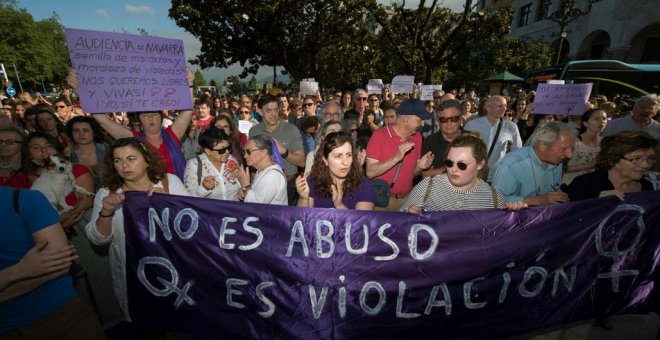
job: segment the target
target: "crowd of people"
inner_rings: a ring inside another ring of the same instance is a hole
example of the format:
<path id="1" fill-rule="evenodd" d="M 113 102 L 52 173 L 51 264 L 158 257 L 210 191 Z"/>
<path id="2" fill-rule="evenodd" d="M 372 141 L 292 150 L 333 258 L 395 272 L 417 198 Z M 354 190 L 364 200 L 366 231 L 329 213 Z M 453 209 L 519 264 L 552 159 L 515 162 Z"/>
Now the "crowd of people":
<path id="1" fill-rule="evenodd" d="M 12 294 L 12 287 L 27 280 L 68 277 L 57 284 L 72 286 L 69 273 L 89 286 L 87 297 L 106 329 L 130 318 L 126 290 L 123 204 L 125 191 L 155 192 L 222 200 L 316 208 L 399 211 L 416 214 L 437 211 L 498 208 L 511 210 L 613 195 L 624 201 L 627 193 L 659 189 L 657 153 L 660 134 L 660 100 L 656 95 L 608 100 L 603 96 L 595 96 L 582 116 L 534 114 L 533 94 L 517 88 L 511 95 L 476 96 L 475 91 L 434 91 L 433 100 L 421 101 L 413 94 L 393 94 L 387 86 L 378 94 L 360 89 L 304 96 L 281 88 L 253 95 L 223 96 L 207 91 L 193 94 L 193 110 L 89 114 L 76 102 L 74 76 L 72 86 L 51 103 L 41 95 L 20 94 L 18 98 L 2 100 L 4 114 L 0 126 L 0 181 L 3 215 L 23 216 L 25 209 L 55 212 L 17 224 L 15 230 L 0 232 L 0 243 L 13 246 L 11 262 L 2 261 L 0 334 L 22 331 L 40 318 L 73 301 L 73 292 L 39 312 L 5 318 L 42 293 L 40 287 Z M 46 198 L 64 196 L 64 200 L 40 198 L 28 190 L 20 202 L 21 213 L 11 211 L 12 192 L 31 188 L 41 190 Z M 59 231 L 45 242 L 35 235 L 52 228 Z M 78 256 L 62 240 L 61 231 L 78 250 Z M 82 274 L 75 275 L 71 263 L 82 262 Z M 111 276 L 112 290 L 99 282 Z M 381 187 L 388 187 L 383 202 Z M 95 251 L 104 245 L 107 253 Z M 77 306 L 85 303 L 75 298 Z"/>

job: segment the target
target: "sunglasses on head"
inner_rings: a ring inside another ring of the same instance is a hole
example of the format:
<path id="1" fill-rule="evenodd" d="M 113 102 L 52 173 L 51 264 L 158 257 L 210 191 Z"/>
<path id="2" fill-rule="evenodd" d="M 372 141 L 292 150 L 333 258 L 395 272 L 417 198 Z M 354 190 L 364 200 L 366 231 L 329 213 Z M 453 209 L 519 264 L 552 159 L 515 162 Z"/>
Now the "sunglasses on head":
<path id="1" fill-rule="evenodd" d="M 460 120 L 460 116 L 453 116 L 449 117 L 438 117 L 438 121 L 443 124 L 447 123 L 450 121 L 455 123 L 459 121 Z"/>
<path id="2" fill-rule="evenodd" d="M 457 166 L 459 170 L 464 171 L 467 169 L 468 165 L 465 163 L 458 161 L 460 162 L 456 162 L 456 166 Z M 453 167 L 454 166 L 454 162 L 452 160 L 446 159 L 444 162 L 446 168 L 449 169 Z"/>
<path id="3" fill-rule="evenodd" d="M 218 152 L 219 154 L 223 154 L 227 152 L 227 151 L 231 149 L 231 144 L 230 144 L 225 147 L 219 148 L 214 148 L 211 150 Z"/>

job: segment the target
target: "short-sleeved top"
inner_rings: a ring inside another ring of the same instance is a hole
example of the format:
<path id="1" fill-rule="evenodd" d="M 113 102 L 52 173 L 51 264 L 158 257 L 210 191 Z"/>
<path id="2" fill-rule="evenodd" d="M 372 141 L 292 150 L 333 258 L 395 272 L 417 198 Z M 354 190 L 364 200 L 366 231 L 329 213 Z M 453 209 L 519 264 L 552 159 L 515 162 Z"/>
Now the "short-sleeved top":
<path id="1" fill-rule="evenodd" d="M 249 136 L 250 138 L 261 135 L 266 135 L 275 138 L 283 147 L 291 152 L 295 152 L 303 149 L 302 141 L 300 135 L 300 131 L 293 125 L 284 121 L 280 121 L 278 125 L 272 133 L 267 131 L 265 127 L 265 123 L 261 123 L 254 126 L 249 130 Z M 285 159 L 284 160 L 284 172 L 286 176 L 291 176 L 297 174 L 297 166 Z"/>
<path id="2" fill-rule="evenodd" d="M 162 158 L 166 165 L 167 173 L 176 174 L 173 164 L 166 144 L 164 140 L 157 149 L 150 143 L 145 140 L 146 144 L 154 148 Z M 165 128 L 165 132 L 172 137 L 175 142 L 180 146 L 181 142 L 172 129 L 172 126 L 168 126 L 170 127 Z M 140 138 L 140 131 L 132 131 L 133 137 Z"/>
<path id="3" fill-rule="evenodd" d="M 608 172 L 602 169 L 576 177 L 570 185 L 562 186 L 562 190 L 568 195 L 571 201 L 590 199 L 599 197 L 600 192 L 615 189 L 608 177 Z M 641 187 L 642 185 L 641 191 L 653 191 L 654 189 L 653 184 L 643 177 L 640 181 Z"/>
<path id="4" fill-rule="evenodd" d="M 393 128 L 392 123 L 375 131 L 369 141 L 367 148 L 367 159 L 372 159 L 379 162 L 383 162 L 394 156 L 397 151 L 399 146 L 405 142 L 409 141 L 415 144 L 412 150 L 405 155 L 401 163 L 402 165 L 394 185 L 390 191 L 390 195 L 396 195 L 407 194 L 412 190 L 414 173 L 417 161 L 421 158 L 421 153 L 422 139 L 420 134 L 416 133 L 410 137 L 405 141 L 397 135 Z M 374 178 L 384 180 L 391 184 L 397 171 L 398 163 L 384 173 Z"/>
<path id="5" fill-rule="evenodd" d="M 13 199 L 14 188 L 6 187 L 0 187 L 0 216 L 2 216 L 2 228 L 0 228 L 0 271 L 17 263 L 34 245 L 32 234 L 59 222 L 60 218 L 42 193 L 35 190 L 21 190 L 19 196 L 19 213 L 14 212 Z M 74 298 L 76 293 L 73 287 L 70 275 L 64 274 L 22 295 L 0 303 L 0 334 L 4 333 L 23 326 L 42 318 L 59 309 L 68 303 Z"/>
<path id="6" fill-rule="evenodd" d="M 642 128 L 632 119 L 632 115 L 620 118 L 609 121 L 602 134 L 603 137 L 612 136 L 624 131 L 645 131 L 649 133 L 657 139 L 660 139 L 660 123 L 654 120 L 651 120 L 651 123 L 647 125 Z"/>
<path id="7" fill-rule="evenodd" d="M 436 211 L 469 210 L 495 208 L 503 208 L 506 203 L 505 198 L 499 190 L 495 189 L 497 197 L 497 206 L 495 206 L 495 201 L 492 188 L 485 182 L 478 178 L 479 184 L 471 190 L 464 192 L 457 191 L 450 183 L 446 173 L 430 177 L 426 177 L 416 185 L 401 207 L 400 211 L 407 211 L 410 206 L 424 207 L 425 211 Z M 432 179 L 432 184 L 428 197 L 424 200 L 428 186 Z"/>
<path id="8" fill-rule="evenodd" d="M 589 164 L 593 162 L 596 158 L 600 150 L 600 145 L 596 146 L 590 146 L 586 144 L 579 138 L 575 143 L 573 150 L 573 155 L 568 162 L 567 166 L 577 166 Z M 589 170 L 584 170 L 573 172 L 567 172 L 563 173 L 562 183 L 567 185 L 571 183 L 573 179 L 579 176 L 593 171 L 593 169 Z"/>
<path id="9" fill-rule="evenodd" d="M 488 160 L 489 173 L 488 180 L 492 181 L 497 166 L 497 162 L 505 156 L 508 151 L 511 151 L 522 147 L 522 142 L 517 125 L 511 121 L 503 120 L 500 132 L 496 141 L 492 140 L 496 133 L 499 122 L 493 125 L 489 122 L 488 117 L 482 117 L 470 120 L 465 126 L 465 131 L 471 131 L 480 133 L 487 147 L 487 150 L 490 150 L 491 144 L 495 143 L 492 153 Z"/>
<path id="10" fill-rule="evenodd" d="M 423 139 L 421 155 L 425 155 L 428 151 L 432 151 L 434 156 L 432 167 L 434 169 L 440 168 L 445 166 L 444 163 L 449 146 L 450 142 L 449 142 L 439 133 L 435 133 Z"/>
<path id="11" fill-rule="evenodd" d="M 360 181 L 360 185 L 354 193 L 345 193 L 342 199 L 342 203 L 349 209 L 355 209 L 356 204 L 359 202 L 374 202 L 374 194 L 371 182 L 368 178 L 362 177 Z M 310 192 L 310 196 L 314 201 L 314 207 L 321 208 L 334 208 L 334 205 L 332 201 L 332 197 L 322 197 L 316 193 L 315 186 L 310 177 L 306 177 Z"/>

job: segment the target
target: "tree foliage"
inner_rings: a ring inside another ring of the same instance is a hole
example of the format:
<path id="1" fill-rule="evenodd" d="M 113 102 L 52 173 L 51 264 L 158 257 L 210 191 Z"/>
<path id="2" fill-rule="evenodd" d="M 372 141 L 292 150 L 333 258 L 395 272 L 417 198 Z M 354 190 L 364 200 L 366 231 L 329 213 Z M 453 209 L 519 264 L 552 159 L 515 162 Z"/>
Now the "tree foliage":
<path id="1" fill-rule="evenodd" d="M 193 86 L 204 86 L 206 85 L 206 81 L 203 75 L 200 70 L 196 70 L 194 74 Z"/>
<path id="2" fill-rule="evenodd" d="M 17 8 L 15 1 L 1 1 L 0 6 L 0 18 L 2 18 L 2 25 L 0 25 L 0 61 L 8 65 L 15 64 L 22 84 L 25 90 L 41 88 L 41 82 L 48 83 L 63 84 L 70 64 L 63 27 L 59 22 L 59 17 L 55 13 L 49 18 L 37 22 L 26 10 Z M 12 65 L 8 70 L 8 76 L 13 80 L 16 87 L 18 86 Z"/>

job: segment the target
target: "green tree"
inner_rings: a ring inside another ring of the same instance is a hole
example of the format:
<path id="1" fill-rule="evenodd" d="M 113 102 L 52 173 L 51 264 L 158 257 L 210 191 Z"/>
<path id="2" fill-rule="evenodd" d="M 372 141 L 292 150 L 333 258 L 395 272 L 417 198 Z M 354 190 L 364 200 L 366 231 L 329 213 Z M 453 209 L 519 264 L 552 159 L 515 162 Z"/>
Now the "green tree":
<path id="1" fill-rule="evenodd" d="M 206 84 L 206 82 L 203 75 L 200 70 L 196 70 L 194 74 L 193 86 L 197 87 L 198 86 L 205 86 Z"/>
<path id="2" fill-rule="evenodd" d="M 17 8 L 15 1 L 0 1 L 0 18 L 2 18 L 2 25 L 0 25 L 0 60 L 7 65 L 15 64 L 22 84 L 25 90 L 41 88 L 41 82 L 63 84 L 70 65 L 63 26 L 59 22 L 59 17 L 55 13 L 49 18 L 37 22 L 26 10 Z M 15 76 L 14 72 L 8 72 L 9 77 Z M 18 85 L 15 77 L 13 80 L 16 86 Z"/>
<path id="3" fill-rule="evenodd" d="M 367 35 L 368 11 L 375 7 L 375 0 L 318 0 L 314 1 L 284 0 L 267 2 L 251 0 L 228 0 L 210 5 L 205 1 L 173 0 L 169 13 L 178 25 L 200 39 L 202 44 L 201 53 L 190 62 L 198 64 L 203 68 L 212 67 L 226 67 L 238 61 L 244 68 L 241 78 L 250 73 L 255 74 L 262 65 L 282 65 L 295 81 L 307 77 L 317 77 L 317 72 L 324 66 L 319 63 L 317 57 L 326 47 L 338 44 L 344 44 L 347 40 L 359 47 Z"/>

